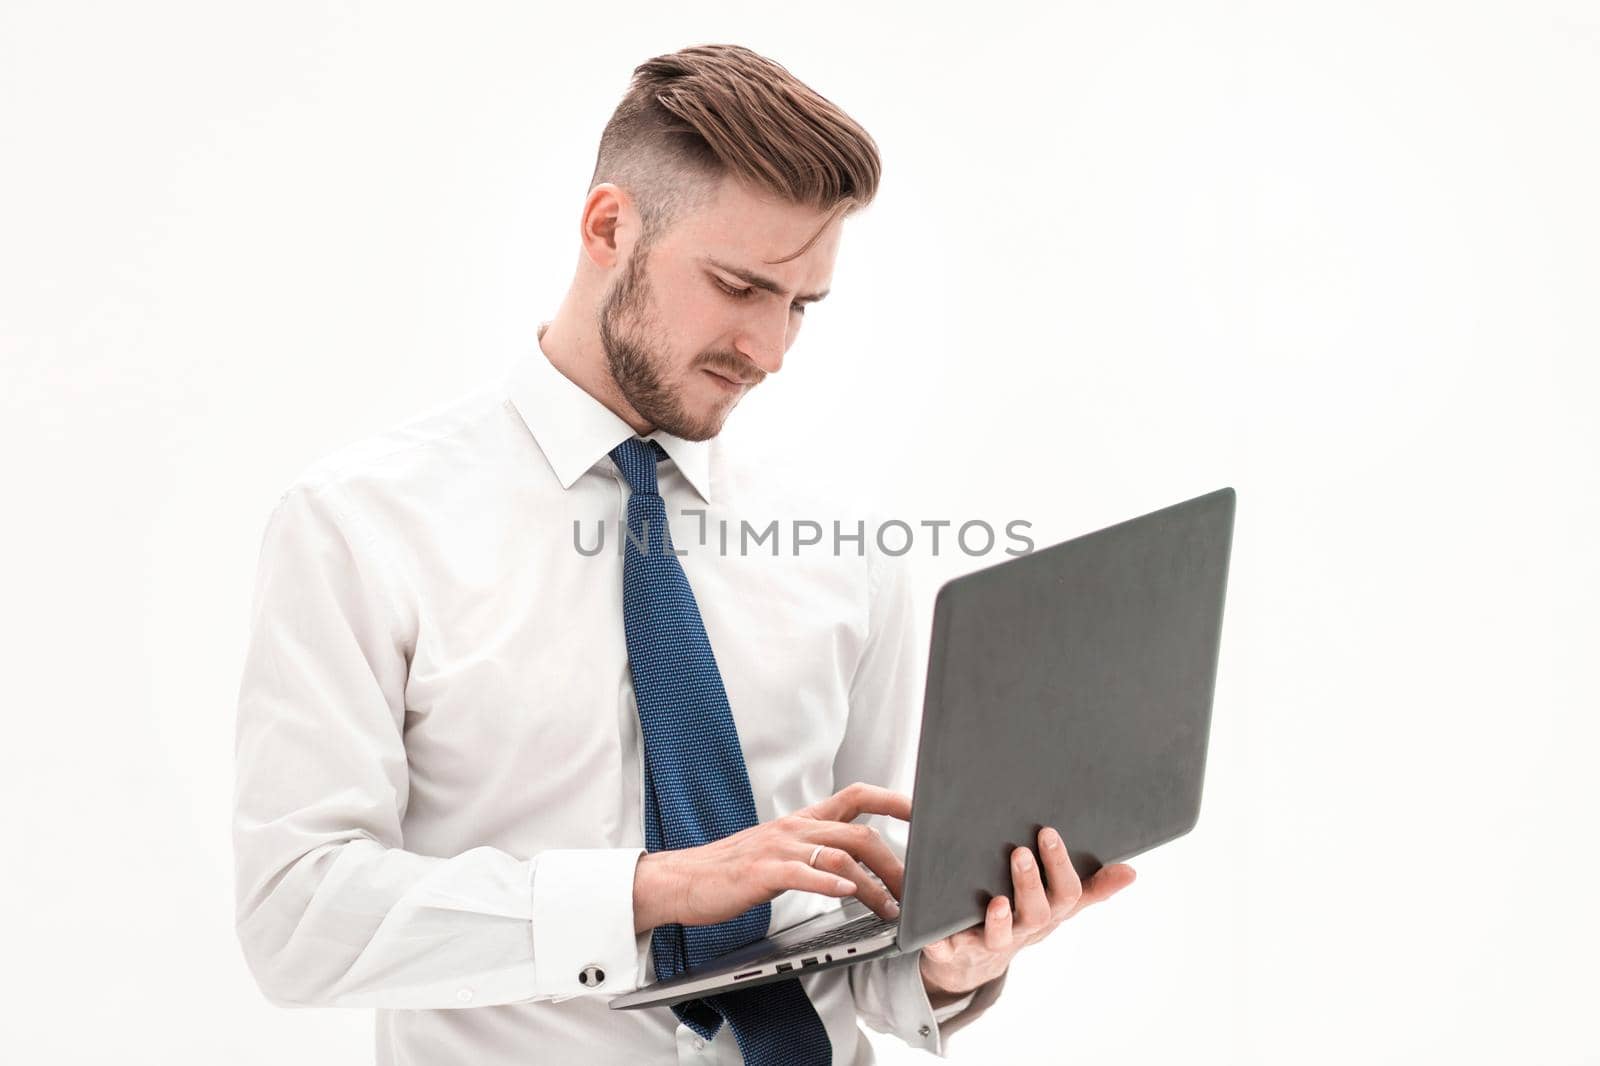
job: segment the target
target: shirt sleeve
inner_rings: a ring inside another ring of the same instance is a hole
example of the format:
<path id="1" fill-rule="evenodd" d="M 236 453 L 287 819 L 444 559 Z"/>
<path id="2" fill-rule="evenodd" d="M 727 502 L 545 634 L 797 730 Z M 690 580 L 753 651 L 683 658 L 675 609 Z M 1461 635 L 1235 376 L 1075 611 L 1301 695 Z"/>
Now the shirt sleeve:
<path id="1" fill-rule="evenodd" d="M 833 765 L 836 789 L 861 780 L 908 793 L 911 789 L 925 675 L 924 635 L 915 608 L 905 559 L 881 553 L 871 532 L 867 538 L 868 586 L 868 636 L 850 684 L 848 725 Z M 971 1023 L 994 1002 L 1005 982 L 1005 974 L 974 991 L 967 1001 L 957 1001 L 935 1012 L 920 976 L 920 951 L 851 966 L 850 983 L 860 1017 L 875 1030 L 897 1036 L 907 1044 L 943 1056 L 949 1035 Z M 881 816 L 871 816 L 868 820 L 903 861 L 906 851 L 907 823 Z"/>
<path id="2" fill-rule="evenodd" d="M 301 482 L 283 495 L 268 520 L 260 551 L 236 722 L 233 836 L 236 932 L 252 975 L 268 1000 L 281 1006 L 459 1008 L 625 991 L 640 984 L 639 939 L 633 930 L 632 872 L 642 849 L 553 850 L 522 857 L 491 846 L 477 846 L 450 857 L 405 851 L 401 831 L 409 791 L 404 696 L 415 623 L 377 541 L 336 485 Z"/>
<path id="3" fill-rule="evenodd" d="M 941 1023 L 964 1011 L 971 1003 L 976 994 L 975 990 L 944 1006 L 933 1008 L 934 1017 Z"/>

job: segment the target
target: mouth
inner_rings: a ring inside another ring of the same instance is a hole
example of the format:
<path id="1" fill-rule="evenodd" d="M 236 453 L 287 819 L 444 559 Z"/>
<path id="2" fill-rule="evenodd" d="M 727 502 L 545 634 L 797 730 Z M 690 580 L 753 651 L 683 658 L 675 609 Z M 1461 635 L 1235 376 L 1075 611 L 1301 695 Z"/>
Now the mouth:
<path id="1" fill-rule="evenodd" d="M 741 391 L 749 386 L 751 382 L 734 379 L 713 370 L 705 369 L 706 373 L 721 387 L 730 392 L 736 392 Z"/>

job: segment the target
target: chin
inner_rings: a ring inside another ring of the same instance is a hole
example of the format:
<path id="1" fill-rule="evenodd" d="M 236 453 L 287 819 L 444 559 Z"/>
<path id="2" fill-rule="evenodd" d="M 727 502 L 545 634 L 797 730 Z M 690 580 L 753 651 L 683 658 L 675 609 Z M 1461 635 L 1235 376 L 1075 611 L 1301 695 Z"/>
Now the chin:
<path id="1" fill-rule="evenodd" d="M 675 432 L 676 435 L 690 441 L 704 441 L 716 436 L 721 432 L 731 407 L 721 413 L 720 417 L 713 413 L 688 425 L 683 427 L 684 432 Z"/>
<path id="2" fill-rule="evenodd" d="M 708 425 L 701 423 L 687 428 L 686 432 L 674 434 L 686 440 L 699 442 L 708 440 L 718 435 L 723 427 L 723 422 L 719 421 L 713 425 Z"/>

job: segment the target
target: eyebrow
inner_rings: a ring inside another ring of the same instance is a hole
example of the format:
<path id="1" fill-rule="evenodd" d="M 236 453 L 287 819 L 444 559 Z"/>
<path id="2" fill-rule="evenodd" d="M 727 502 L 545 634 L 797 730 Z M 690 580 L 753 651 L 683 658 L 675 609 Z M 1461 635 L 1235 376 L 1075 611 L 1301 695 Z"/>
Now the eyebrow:
<path id="1" fill-rule="evenodd" d="M 783 297 L 787 293 L 778 282 L 762 275 L 721 261 L 713 257 L 705 256 L 703 261 L 736 277 L 754 287 Z M 825 289 L 819 292 L 799 295 L 794 300 L 798 303 L 814 303 L 826 297 L 831 290 Z"/>

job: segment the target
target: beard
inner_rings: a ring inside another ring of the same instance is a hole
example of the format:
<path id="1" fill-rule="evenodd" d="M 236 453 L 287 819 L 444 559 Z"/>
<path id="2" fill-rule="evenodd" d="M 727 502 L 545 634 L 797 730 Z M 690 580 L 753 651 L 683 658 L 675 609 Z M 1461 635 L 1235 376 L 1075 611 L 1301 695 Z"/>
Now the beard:
<path id="1" fill-rule="evenodd" d="M 671 388 L 665 379 L 671 363 L 657 354 L 666 346 L 650 337 L 648 327 L 653 317 L 648 283 L 645 270 L 648 248 L 636 247 L 621 277 L 605 295 L 598 312 L 599 336 L 610 373 L 622 397 L 641 417 L 660 430 L 689 441 L 706 441 L 721 431 L 728 409 L 717 404 L 699 418 L 684 405 L 680 392 Z"/>

